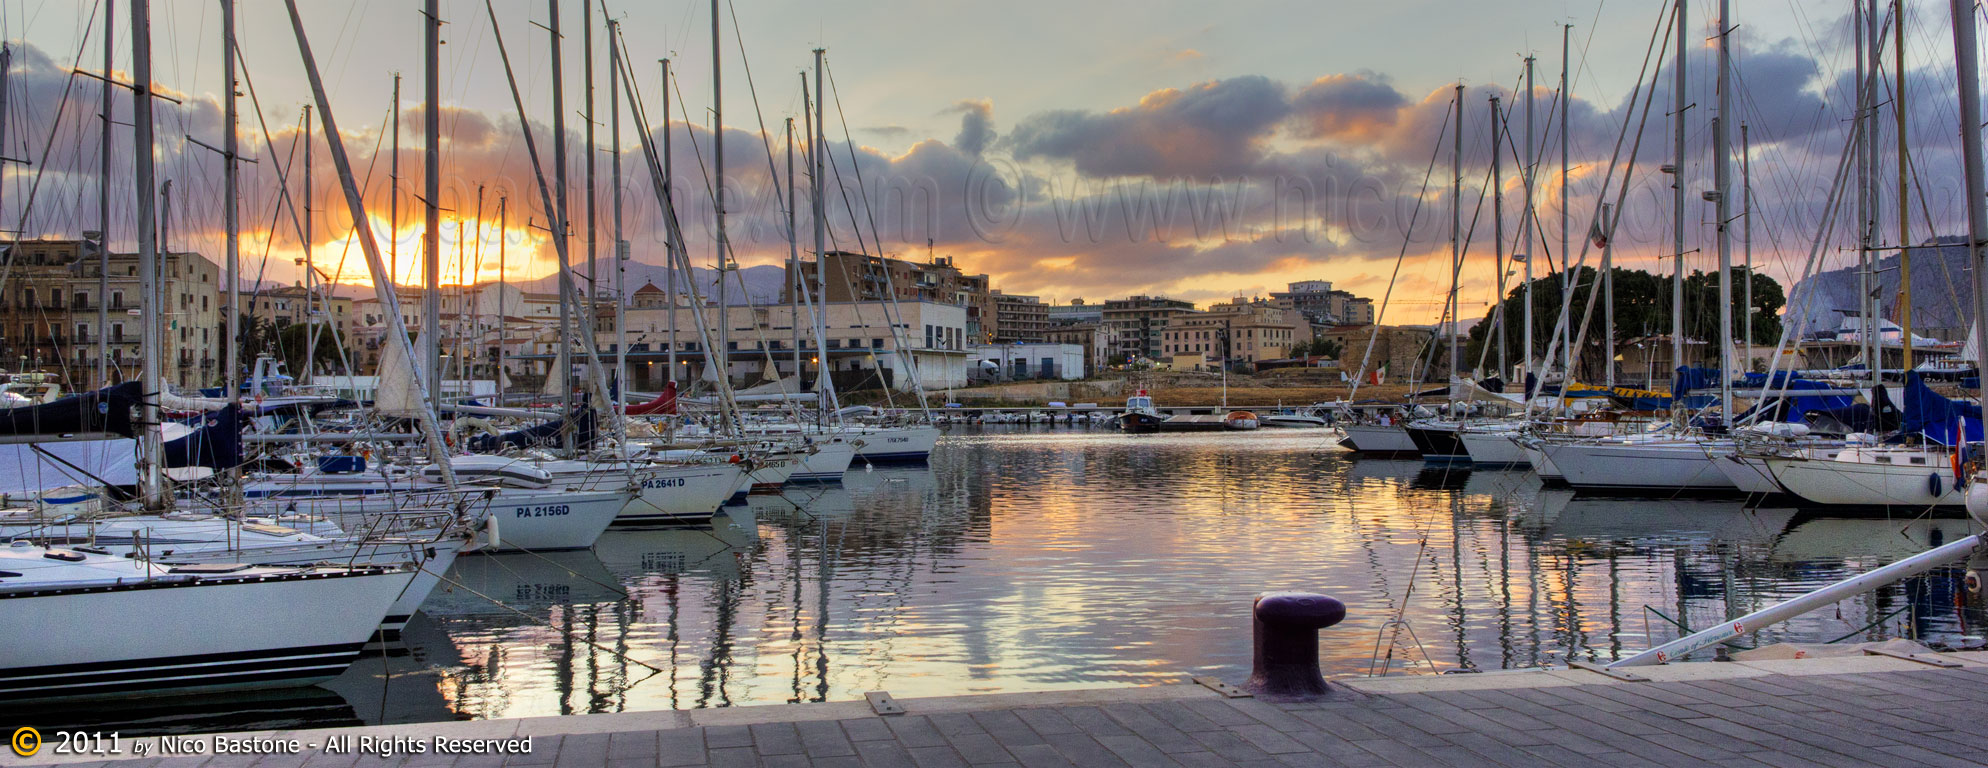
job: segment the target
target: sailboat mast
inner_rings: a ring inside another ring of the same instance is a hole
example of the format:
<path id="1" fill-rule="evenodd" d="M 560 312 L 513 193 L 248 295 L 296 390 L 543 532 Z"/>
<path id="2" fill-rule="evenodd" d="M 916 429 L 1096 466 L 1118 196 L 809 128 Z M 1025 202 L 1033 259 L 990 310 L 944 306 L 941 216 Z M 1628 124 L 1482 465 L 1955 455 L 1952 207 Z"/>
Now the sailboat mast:
<path id="1" fill-rule="evenodd" d="M 401 74 L 395 73 L 393 81 L 393 93 L 390 168 L 390 181 L 392 189 L 389 196 L 390 222 L 388 243 L 389 247 L 389 278 L 396 283 L 399 278 L 398 252 L 399 204 L 399 142 L 400 128 Z"/>
<path id="2" fill-rule="evenodd" d="M 1461 273 L 1462 247 L 1462 151 L 1464 86 L 1459 83 L 1455 88 L 1455 129 L 1452 133 L 1453 143 L 1452 168 L 1453 172 L 1451 241 L 1452 245 L 1452 284 L 1448 300 L 1448 310 L 1450 326 L 1449 361 L 1449 374 L 1452 382 L 1460 377 L 1461 352 L 1460 348 L 1457 285 Z M 1456 400 L 1456 392 L 1453 387 L 1450 392 L 1452 403 Z"/>
<path id="3" fill-rule="evenodd" d="M 710 359 L 717 365 L 717 376 L 729 382 L 729 346 L 728 285 L 730 278 L 729 244 L 725 224 L 726 215 L 725 202 L 726 185 L 723 146 L 723 133 L 720 36 L 721 30 L 719 0 L 711 0 L 712 69 L 712 122 L 714 195 L 717 274 L 716 298 L 718 322 L 717 347 L 710 352 Z"/>
<path id="4" fill-rule="evenodd" d="M 154 142 L 151 101 L 151 52 L 149 0 L 131 0 L 131 15 L 133 86 L 134 182 L 139 281 L 146 305 L 141 326 L 141 378 L 146 395 L 142 397 L 140 409 L 141 436 L 136 453 L 140 498 L 146 511 L 163 511 L 167 505 L 160 470 L 163 447 L 160 430 L 160 408 L 157 394 L 165 391 L 161 367 L 163 354 L 161 326 L 166 309 L 156 303 L 152 288 L 159 280 L 155 200 Z"/>
<path id="5" fill-rule="evenodd" d="M 1570 294 L 1575 290 L 1576 276 L 1573 271 L 1569 229 L 1569 140 L 1568 131 L 1571 96 L 1569 85 L 1571 23 L 1563 26 L 1562 63 L 1560 89 L 1560 192 L 1559 219 L 1563 289 Z M 1573 346 L 1573 334 L 1569 333 L 1565 339 L 1564 363 L 1566 373 L 1562 382 L 1571 382 L 1578 361 Z"/>
<path id="6" fill-rule="evenodd" d="M 583 34 L 583 105 L 584 139 L 586 147 L 584 170 L 586 225 L 586 252 L 589 284 L 587 295 L 589 308 L 597 308 L 600 300 L 600 286 L 597 264 L 597 236 L 598 225 L 596 183 L 596 161 L 597 149 L 595 135 L 594 54 L 592 16 L 592 3 L 582 0 Z M 588 328 L 584 331 L 592 334 L 594 329 Z"/>
<path id="7" fill-rule="evenodd" d="M 1672 115 L 1673 147 L 1672 181 L 1674 266 L 1672 284 L 1672 368 L 1685 366 L 1684 309 L 1684 232 L 1685 228 L 1684 193 L 1684 177 L 1686 160 L 1684 115 L 1688 107 L 1688 6 L 1685 0 L 1676 0 L 1677 34 L 1673 92 L 1674 108 Z"/>
<path id="8" fill-rule="evenodd" d="M 1742 122 L 1740 126 L 1741 142 L 1741 166 L 1742 188 L 1741 213 L 1744 271 L 1744 281 L 1742 305 L 1744 309 L 1740 325 L 1744 335 L 1744 358 L 1741 362 L 1743 368 L 1750 371 L 1754 364 L 1754 348 L 1752 336 L 1753 298 L 1753 264 L 1751 246 L 1751 226 L 1752 204 L 1750 168 L 1750 141 L 1748 125 Z"/>
<path id="9" fill-rule="evenodd" d="M 1525 257 L 1522 320 L 1523 325 L 1522 342 L 1525 371 L 1531 371 L 1532 356 L 1535 352 L 1533 311 L 1534 305 L 1533 291 L 1534 257 L 1534 201 L 1535 137 L 1534 56 L 1525 57 L 1525 83 L 1526 95 L 1525 118 L 1525 166 L 1523 170 L 1526 201 L 1521 214 L 1521 249 Z M 1522 378 L 1520 385 L 1525 386 Z"/>
<path id="10" fill-rule="evenodd" d="M 796 184 L 794 160 L 794 119 L 789 117 L 785 119 L 787 181 L 786 185 L 787 207 L 787 233 L 790 244 L 790 253 L 787 288 L 793 337 L 793 367 L 795 379 L 795 393 L 799 394 L 799 385 L 804 379 L 802 342 L 803 336 L 800 323 L 800 306 L 803 283 L 800 267 L 796 213 Z"/>
<path id="11" fill-rule="evenodd" d="M 1499 271 L 1498 278 L 1499 291 L 1497 298 L 1500 307 L 1504 307 L 1506 275 L 1510 274 L 1505 259 L 1503 240 L 1504 228 L 1502 198 L 1502 165 L 1501 158 L 1503 114 L 1499 109 L 1500 99 L 1495 93 L 1489 97 L 1491 117 L 1491 160 L 1494 237 L 1494 263 Z M 1500 378 L 1509 375 L 1505 326 L 1509 316 L 1501 309 L 1496 313 L 1500 321 L 1494 330 L 1496 334 L 1498 370 Z"/>
<path id="12" fill-rule="evenodd" d="M 114 96 L 109 80 L 113 72 L 114 0 L 105 0 L 105 29 L 103 52 L 103 75 L 106 79 L 101 91 L 100 174 L 98 178 L 99 194 L 99 227 L 98 253 L 99 279 L 97 333 L 97 387 L 109 387 L 109 323 L 108 319 L 109 283 L 110 196 L 109 183 L 112 173 Z M 231 348 L 239 345 L 239 340 L 231 340 Z M 229 53 L 231 60 L 235 52 L 231 49 Z"/>
<path id="13" fill-rule="evenodd" d="M 563 106 L 562 39 L 560 32 L 559 0 L 548 0 L 549 12 L 548 30 L 551 46 L 552 99 L 553 103 L 554 205 L 551 237 L 562 244 L 567 240 L 570 230 L 566 152 L 565 114 Z M 560 303 L 557 366 L 557 380 L 561 388 L 562 413 L 571 416 L 574 405 L 571 380 L 571 338 L 573 333 L 570 301 L 577 297 L 563 289 Z M 571 280 L 569 248 L 560 247 L 558 269 L 562 286 Z M 561 429 L 562 448 L 569 454 L 573 451 L 576 439 L 572 429 Z"/>
<path id="14" fill-rule="evenodd" d="M 424 179 L 425 201 L 423 247 L 424 271 L 423 318 L 419 334 L 421 356 L 419 366 L 426 369 L 430 408 L 440 409 L 442 401 L 442 373 L 439 366 L 440 306 L 439 284 L 441 259 L 439 238 L 440 218 L 439 205 L 440 197 L 439 142 L 440 88 L 439 55 L 440 35 L 439 0 L 426 0 L 425 60 L 424 65 Z"/>
<path id="15" fill-rule="evenodd" d="M 1882 381 L 1881 347 L 1875 344 L 1878 325 L 1872 305 L 1876 286 L 1870 249 L 1870 158 L 1868 153 L 1871 123 L 1867 120 L 1870 109 L 1869 81 L 1867 68 L 1869 48 L 1873 47 L 1865 13 L 1865 0 L 1852 0 L 1855 31 L 1855 88 L 1856 172 L 1857 176 L 1856 199 L 1857 253 L 1859 276 L 1860 350 L 1874 387 Z"/>
<path id="16" fill-rule="evenodd" d="M 671 101 L 670 59 L 660 59 L 662 94 L 662 156 L 663 176 L 662 185 L 669 205 L 674 205 L 672 182 L 670 107 Z M 669 382 L 676 382 L 679 368 L 677 331 L 678 289 L 675 258 L 668 258 L 666 267 L 667 299 L 669 310 L 667 317 Z M 666 251 L 670 247 L 666 242 Z"/>
<path id="17" fill-rule="evenodd" d="M 818 390 L 827 394 L 828 400 L 818 411 L 836 408 L 831 371 L 832 367 L 825 341 L 826 336 L 825 319 L 829 304 L 827 288 L 826 241 L 825 162 L 826 147 L 822 92 L 825 49 L 816 47 L 813 51 L 815 79 L 813 123 L 810 137 L 814 167 L 811 181 L 815 242 L 817 290 L 816 296 L 817 310 L 814 314 L 815 329 L 819 358 L 817 368 Z"/>
<path id="18" fill-rule="evenodd" d="M 1984 183 L 1983 151 L 1978 52 L 1973 3 L 1969 0 L 1949 0 L 1954 38 L 1959 105 L 1958 122 L 1960 126 L 1967 206 L 1969 264 L 1973 271 L 1975 308 L 1974 339 L 1976 350 L 1988 350 L 1988 324 L 1981 321 L 1988 316 L 1988 260 L 1984 260 L 1984 244 L 1988 242 L 1988 192 Z"/>
<path id="19" fill-rule="evenodd" d="M 304 175 L 302 195 L 302 243 L 305 296 L 304 305 L 306 347 L 302 372 L 292 372 L 307 381 L 313 379 L 315 344 L 316 335 L 314 305 L 315 292 L 313 249 L 314 230 L 312 188 L 313 184 L 313 126 L 310 118 L 312 107 L 306 104 L 303 108 L 304 118 Z"/>
<path id="20" fill-rule="evenodd" d="M 617 386 L 625 389 L 627 372 L 626 355 L 626 325 L 627 295 L 625 289 L 626 262 L 629 256 L 629 246 L 624 234 L 623 203 L 620 144 L 620 103 L 619 92 L 620 48 L 619 21 L 608 19 L 607 24 L 610 61 L 609 75 L 610 107 L 611 178 L 614 251 L 615 347 L 615 381 L 620 382 Z M 612 401 L 617 412 L 625 415 L 625 402 L 619 397 Z M 615 421 L 625 432 L 625 422 L 619 418 Z"/>
<path id="21" fill-rule="evenodd" d="M 1730 44 L 1730 0 L 1719 0 L 1717 94 L 1717 116 L 1714 122 L 1714 189 L 1713 193 L 1719 274 L 1721 418 L 1723 424 L 1731 425 L 1734 407 L 1731 384 L 1734 372 L 1732 319 L 1731 238 L 1729 223 L 1730 155 L 1729 138 L 1731 109 Z"/>
<path id="22" fill-rule="evenodd" d="M 1895 138 L 1897 173 L 1897 217 L 1899 256 L 1900 296 L 1897 310 L 1902 331 L 1902 370 L 1909 371 L 1914 367 L 1913 331 L 1912 264 L 1909 237 L 1909 192 L 1908 179 L 1909 165 L 1906 74 L 1904 54 L 1904 0 L 1893 0 L 1894 60 L 1895 88 L 1893 109 L 1895 120 Z"/>
<path id="23" fill-rule="evenodd" d="M 1600 277 L 1603 287 L 1604 331 L 1602 335 L 1604 343 L 1603 360 L 1605 371 L 1604 379 L 1606 386 L 1612 389 L 1616 385 L 1615 344 L 1615 298 L 1613 290 L 1613 271 L 1612 204 L 1604 203 L 1600 206 L 1600 212 L 1597 226 L 1603 227 L 1604 241 L 1602 248 Z"/>
<path id="24" fill-rule="evenodd" d="M 227 290 L 226 299 L 226 343 L 224 355 L 226 396 L 230 403 L 240 403 L 240 269 L 238 135 L 238 108 L 236 90 L 236 33 L 235 0 L 220 0 L 222 8 L 224 76 L 224 134 L 223 139 L 225 248 Z M 99 334 L 104 329 L 100 321 Z M 106 298 L 100 295 L 99 304 Z"/>
<path id="25" fill-rule="evenodd" d="M 506 378 L 506 347 L 508 343 L 508 316 L 507 248 L 508 242 L 507 219 L 507 196 L 500 196 L 498 207 L 499 227 L 499 256 L 498 327 L 497 368 L 495 379 L 498 405 L 503 403 Z"/>

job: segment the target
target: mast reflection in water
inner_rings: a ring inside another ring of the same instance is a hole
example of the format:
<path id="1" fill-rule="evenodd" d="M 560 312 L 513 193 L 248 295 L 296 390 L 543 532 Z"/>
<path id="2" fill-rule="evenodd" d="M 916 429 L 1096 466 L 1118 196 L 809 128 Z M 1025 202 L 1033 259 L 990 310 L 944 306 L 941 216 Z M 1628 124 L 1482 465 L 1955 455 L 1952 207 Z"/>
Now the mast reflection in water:
<path id="1" fill-rule="evenodd" d="M 1627 653 L 1734 616 L 1969 533 L 1967 520 L 1829 519 L 1723 501 L 1592 499 L 1544 488 L 1526 472 L 1425 468 L 1421 462 L 1356 459 L 1328 445 L 1324 431 L 1151 435 L 1050 428 L 955 429 L 924 468 L 852 470 L 843 487 L 795 489 L 730 507 L 706 529 L 607 532 L 593 552 L 464 557 L 406 634 L 406 652 L 360 666 L 332 686 L 352 707 L 324 724 L 505 717 L 855 699 L 871 689 L 908 697 L 1171 682 L 1206 673 L 1237 681 L 1248 675 L 1251 597 L 1262 590 L 1299 589 L 1329 593 L 1349 603 L 1348 619 L 1323 637 L 1328 675 L 1524 667 Z M 1747 638 L 1748 643 L 1961 635 L 1980 618 L 1960 610 L 1958 572 L 1948 568 Z"/>

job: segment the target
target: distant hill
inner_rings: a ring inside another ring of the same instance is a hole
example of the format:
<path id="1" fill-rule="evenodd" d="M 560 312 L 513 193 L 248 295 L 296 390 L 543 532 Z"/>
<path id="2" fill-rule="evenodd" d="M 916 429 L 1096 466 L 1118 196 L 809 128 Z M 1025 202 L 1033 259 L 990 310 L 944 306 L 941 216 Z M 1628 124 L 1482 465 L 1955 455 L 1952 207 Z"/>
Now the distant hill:
<path id="1" fill-rule="evenodd" d="M 1915 249 L 1912 253 L 1914 331 L 1922 335 L 1956 336 L 1965 332 L 1973 318 L 1973 298 L 1964 236 L 1939 237 L 1924 244 L 1943 246 L 1936 249 Z M 1821 272 L 1797 284 L 1784 321 L 1804 330 L 1837 328 L 1842 315 L 1840 309 L 1856 309 L 1859 279 L 1855 269 L 1847 268 Z M 1899 258 L 1896 254 L 1880 259 L 1877 294 L 1886 318 L 1896 320 L 1900 279 Z M 1943 329 L 1955 329 L 1951 335 Z"/>

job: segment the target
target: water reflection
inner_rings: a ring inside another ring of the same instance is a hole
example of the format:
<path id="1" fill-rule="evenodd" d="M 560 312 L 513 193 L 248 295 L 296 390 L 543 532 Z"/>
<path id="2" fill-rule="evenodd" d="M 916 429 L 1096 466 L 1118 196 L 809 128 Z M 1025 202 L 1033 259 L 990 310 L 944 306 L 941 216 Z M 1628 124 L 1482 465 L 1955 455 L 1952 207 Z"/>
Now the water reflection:
<path id="1" fill-rule="evenodd" d="M 608 532 L 592 552 L 465 557 L 408 631 L 403 654 L 363 665 L 333 686 L 349 704 L 321 722 L 435 720 L 853 699 L 879 688 L 903 697 L 1153 683 L 1209 674 L 1237 680 L 1248 673 L 1250 597 L 1267 589 L 1329 592 L 1349 602 L 1349 619 L 1327 633 L 1322 652 L 1331 675 L 1366 674 L 1380 657 L 1389 669 L 1515 668 L 1631 652 L 1789 596 L 1971 532 L 1968 520 L 1831 520 L 1719 501 L 1592 499 L 1541 486 L 1527 473 L 1424 466 L 1420 461 L 1353 459 L 1312 431 L 1128 436 L 1104 429 L 953 429 L 928 467 L 852 470 L 843 485 L 751 497 L 702 529 Z M 1956 609 L 1957 572 L 1944 569 L 1761 633 L 1749 642 L 1959 634 L 1981 619 Z"/>

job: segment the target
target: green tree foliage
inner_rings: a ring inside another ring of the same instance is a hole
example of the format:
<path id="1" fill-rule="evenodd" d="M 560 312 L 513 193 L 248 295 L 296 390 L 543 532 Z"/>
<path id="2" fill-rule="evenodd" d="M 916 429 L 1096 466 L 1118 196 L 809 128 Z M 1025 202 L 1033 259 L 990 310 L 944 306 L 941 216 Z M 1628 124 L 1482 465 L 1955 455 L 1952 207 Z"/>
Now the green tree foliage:
<path id="1" fill-rule="evenodd" d="M 307 337 L 309 325 L 304 323 L 293 323 L 283 327 L 275 334 L 279 357 L 284 361 L 287 370 L 291 375 L 300 377 L 306 372 L 305 357 L 312 348 Z M 320 327 L 314 350 L 315 361 L 320 367 L 337 365 L 339 357 L 336 341 L 328 327 Z"/>
<path id="2" fill-rule="evenodd" d="M 1614 333 L 1619 351 L 1638 338 L 1669 335 L 1672 324 L 1672 277 L 1638 270 L 1614 268 Z M 1684 326 L 1687 339 L 1715 341 L 1719 338 L 1718 283 L 1716 274 L 1695 272 L 1684 279 Z M 1780 312 L 1786 301 L 1782 287 L 1770 277 L 1756 273 L 1753 278 L 1752 337 L 1756 344 L 1773 344 L 1782 332 Z M 1551 343 L 1563 307 L 1561 276 L 1550 275 L 1533 280 L 1534 360 Z M 1503 302 L 1507 361 L 1515 365 L 1523 359 L 1523 332 L 1524 286 L 1515 284 Z M 1582 378 L 1593 379 L 1602 375 L 1604 307 L 1597 306 L 1591 317 L 1578 373 Z M 1500 308 L 1494 305 L 1468 333 L 1466 360 L 1475 363 L 1488 342 L 1494 345 L 1483 358 L 1488 368 L 1496 365 L 1495 339 L 1489 338 Z M 1570 318 L 1572 335 L 1578 335 L 1599 270 L 1584 267 L 1578 271 Z M 1745 268 L 1732 269 L 1734 339 L 1744 339 L 1748 314 L 1743 307 Z M 1687 363 L 1716 365 L 1717 346 L 1695 345 L 1691 353 L 1713 356 L 1711 360 L 1690 359 Z"/>

